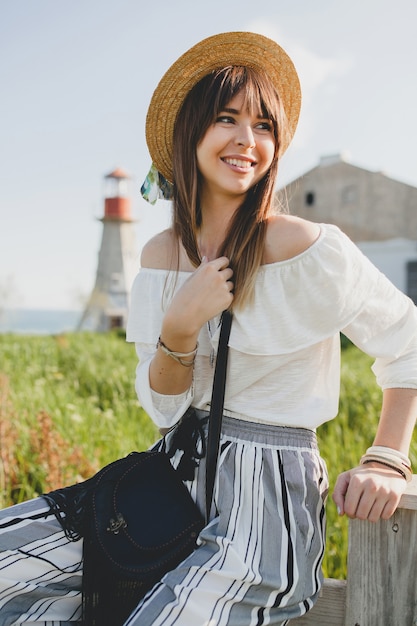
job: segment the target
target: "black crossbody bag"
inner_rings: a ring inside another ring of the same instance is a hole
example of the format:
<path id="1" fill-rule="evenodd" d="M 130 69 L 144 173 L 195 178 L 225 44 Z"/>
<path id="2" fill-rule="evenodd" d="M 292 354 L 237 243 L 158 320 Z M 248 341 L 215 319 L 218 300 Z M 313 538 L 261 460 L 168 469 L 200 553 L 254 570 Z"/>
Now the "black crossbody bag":
<path id="1" fill-rule="evenodd" d="M 75 541 L 83 537 L 83 626 L 122 625 L 144 595 L 169 571 L 174 568 L 197 547 L 197 537 L 209 518 L 215 479 L 223 409 L 229 339 L 232 315 L 224 311 L 215 370 L 209 420 L 207 446 L 205 446 L 200 422 L 192 408 L 186 412 L 172 436 L 170 449 L 166 450 L 165 439 L 154 449 L 144 452 L 135 452 L 106 466 L 91 478 L 81 483 L 53 491 L 43 495 L 70 540 Z M 206 453 L 206 517 L 202 515 L 183 482 L 193 478 L 195 466 Z M 178 448 L 184 452 L 177 470 L 171 463 L 170 458 Z M 198 452 L 198 440 L 201 444 Z"/>

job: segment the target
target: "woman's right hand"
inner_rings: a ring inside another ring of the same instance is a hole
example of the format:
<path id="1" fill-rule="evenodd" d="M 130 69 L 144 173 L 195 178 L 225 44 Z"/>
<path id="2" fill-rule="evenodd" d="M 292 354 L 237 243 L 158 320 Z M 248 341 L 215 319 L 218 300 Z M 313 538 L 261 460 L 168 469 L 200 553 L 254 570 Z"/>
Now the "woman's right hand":
<path id="1" fill-rule="evenodd" d="M 233 290 L 234 286 L 231 280 L 233 272 L 229 265 L 229 259 L 225 257 L 220 257 L 209 262 L 204 258 L 199 266 L 184 283 L 174 296 L 164 318 L 162 333 L 164 336 L 175 335 L 186 336 L 197 335 L 204 324 L 230 306 L 233 300 Z"/>
<path id="2" fill-rule="evenodd" d="M 170 350 L 183 353 L 190 353 L 195 349 L 200 330 L 208 320 L 219 314 L 230 306 L 233 300 L 233 284 L 231 280 L 233 273 L 230 267 L 228 258 L 220 257 L 212 261 L 203 260 L 200 266 L 194 271 L 177 292 L 173 298 L 164 317 L 160 338 Z M 191 385 L 193 373 L 193 367 L 185 367 L 159 349 L 152 360 L 149 371 L 151 388 L 160 394 L 173 395 L 186 391 Z"/>

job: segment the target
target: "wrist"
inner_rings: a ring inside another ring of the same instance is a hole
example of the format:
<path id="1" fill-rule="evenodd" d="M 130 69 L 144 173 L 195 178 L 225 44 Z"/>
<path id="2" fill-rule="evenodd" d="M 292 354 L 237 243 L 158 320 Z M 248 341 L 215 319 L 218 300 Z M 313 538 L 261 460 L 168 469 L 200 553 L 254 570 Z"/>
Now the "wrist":
<path id="1" fill-rule="evenodd" d="M 165 355 L 171 358 L 180 365 L 184 367 L 192 367 L 194 364 L 198 349 L 198 341 L 192 350 L 184 352 L 173 350 L 167 346 L 160 336 L 156 345 L 156 348 L 161 350 Z"/>
<path id="2" fill-rule="evenodd" d="M 411 463 L 409 458 L 401 452 L 395 449 L 383 446 L 374 445 L 367 449 L 366 453 L 362 457 L 360 461 L 361 466 L 371 464 L 373 468 L 375 464 L 389 468 L 401 475 L 407 482 L 411 481 L 412 475 Z"/>
<path id="3" fill-rule="evenodd" d="M 383 461 L 375 460 L 366 460 L 360 463 L 361 466 L 365 466 L 368 468 L 381 470 L 383 468 L 386 470 L 390 470 L 394 475 L 400 476 L 408 482 L 407 475 L 402 469 L 395 467 L 390 464 Z"/>
<path id="4" fill-rule="evenodd" d="M 195 318 L 190 320 L 183 316 L 171 315 L 168 310 L 164 317 L 160 335 L 164 342 L 165 342 L 175 350 L 184 351 L 189 351 L 193 349 L 197 343 L 200 327 L 195 325 Z"/>

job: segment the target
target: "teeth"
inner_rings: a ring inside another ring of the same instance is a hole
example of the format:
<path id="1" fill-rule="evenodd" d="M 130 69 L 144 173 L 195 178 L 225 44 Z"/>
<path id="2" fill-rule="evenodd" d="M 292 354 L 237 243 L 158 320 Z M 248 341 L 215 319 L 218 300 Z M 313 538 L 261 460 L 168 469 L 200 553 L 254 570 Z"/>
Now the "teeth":
<path id="1" fill-rule="evenodd" d="M 235 166 L 243 168 L 248 168 L 248 170 L 251 166 L 251 164 L 249 161 L 232 158 L 228 158 L 224 159 L 224 161 L 229 164 Z"/>

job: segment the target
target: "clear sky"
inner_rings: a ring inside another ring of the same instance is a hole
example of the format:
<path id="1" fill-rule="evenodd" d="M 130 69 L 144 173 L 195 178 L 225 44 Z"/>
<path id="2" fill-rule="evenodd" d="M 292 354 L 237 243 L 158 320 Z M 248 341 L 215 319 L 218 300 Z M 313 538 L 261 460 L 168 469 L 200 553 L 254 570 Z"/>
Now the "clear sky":
<path id="1" fill-rule="evenodd" d="M 296 138 L 281 164 L 281 184 L 291 181 L 317 165 L 321 156 L 346 152 L 352 163 L 373 171 L 380 170 L 397 179 L 417 187 L 417 73 L 416 0 L 228 0 L 111 0 L 1 0 L 0 13 L 0 307 L 49 308 L 82 308 L 93 286 L 103 225 L 96 219 L 103 214 L 104 176 L 119 165 L 133 176 L 131 192 L 139 249 L 152 234 L 168 226 L 169 206 L 165 201 L 151 208 L 139 196 L 139 188 L 151 162 L 143 136 L 147 106 L 158 81 L 170 64 L 184 51 L 204 37 L 227 30 L 250 30 L 270 36 L 284 47 L 296 63 L 303 89 L 303 106 Z"/>

